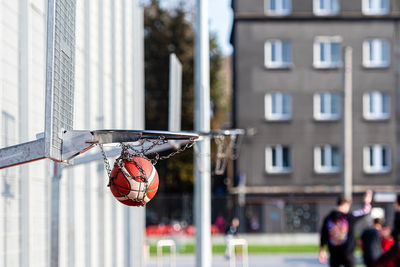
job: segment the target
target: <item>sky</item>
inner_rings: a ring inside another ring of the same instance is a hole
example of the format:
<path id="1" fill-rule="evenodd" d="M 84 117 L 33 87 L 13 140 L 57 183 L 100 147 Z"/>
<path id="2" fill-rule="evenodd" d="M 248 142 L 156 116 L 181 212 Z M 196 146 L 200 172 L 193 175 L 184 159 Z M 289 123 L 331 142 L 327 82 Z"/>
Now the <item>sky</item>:
<path id="1" fill-rule="evenodd" d="M 232 47 L 229 42 L 230 35 L 232 26 L 232 21 L 233 13 L 231 7 L 231 0 L 209 0 L 208 2 L 209 6 L 208 11 L 209 9 L 209 23 L 210 31 L 216 32 L 218 37 L 218 41 L 222 49 L 223 55 L 228 55 L 232 53 Z"/>
<path id="2" fill-rule="evenodd" d="M 222 51 L 223 55 L 227 55 L 231 54 L 233 49 L 229 42 L 232 25 L 233 17 L 233 12 L 231 8 L 231 0 L 208 0 L 209 26 L 210 32 L 214 32 L 217 34 L 217 38 Z M 166 7 L 175 7 L 180 0 L 160 0 L 161 6 Z M 194 6 L 196 0 L 190 0 L 185 2 Z"/>

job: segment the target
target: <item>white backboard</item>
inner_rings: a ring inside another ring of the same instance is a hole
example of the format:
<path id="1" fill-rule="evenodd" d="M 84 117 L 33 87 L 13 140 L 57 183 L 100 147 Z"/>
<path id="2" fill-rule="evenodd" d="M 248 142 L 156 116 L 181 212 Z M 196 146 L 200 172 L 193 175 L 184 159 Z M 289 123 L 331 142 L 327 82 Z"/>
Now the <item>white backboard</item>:
<path id="1" fill-rule="evenodd" d="M 170 61 L 169 84 L 169 120 L 168 124 L 169 126 L 168 131 L 181 131 L 181 113 L 182 91 L 182 65 L 178 59 L 175 54 L 170 54 Z"/>
<path id="2" fill-rule="evenodd" d="M 62 140 L 64 130 L 73 130 L 74 90 L 75 40 L 75 24 L 76 0 L 48 0 L 47 5 L 47 31 L 46 54 L 45 119 L 44 134 L 39 134 L 36 140 L 0 149 L 0 169 L 8 167 L 22 164 L 41 159 L 48 158 L 57 161 L 62 161 Z"/>
<path id="3" fill-rule="evenodd" d="M 47 46 L 46 69 L 46 99 L 45 122 L 45 149 L 46 157 L 57 161 L 61 161 L 62 137 L 64 130 L 73 130 L 74 92 L 75 40 L 75 14 L 76 4 L 75 0 L 55 0 L 49 1 L 47 19 Z"/>

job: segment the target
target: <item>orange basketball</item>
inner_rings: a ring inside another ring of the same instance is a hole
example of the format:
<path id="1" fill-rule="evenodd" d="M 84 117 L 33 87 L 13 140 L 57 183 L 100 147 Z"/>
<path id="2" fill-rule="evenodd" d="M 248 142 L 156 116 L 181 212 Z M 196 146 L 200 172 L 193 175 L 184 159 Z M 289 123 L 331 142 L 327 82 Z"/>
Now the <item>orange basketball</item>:
<path id="1" fill-rule="evenodd" d="M 146 159 L 139 157 L 133 157 L 128 160 L 121 160 L 119 164 L 115 164 L 110 176 L 110 183 L 109 183 L 111 191 L 115 198 L 122 203 L 129 206 L 143 206 L 153 198 L 157 191 L 159 183 L 158 172 L 151 162 Z"/>

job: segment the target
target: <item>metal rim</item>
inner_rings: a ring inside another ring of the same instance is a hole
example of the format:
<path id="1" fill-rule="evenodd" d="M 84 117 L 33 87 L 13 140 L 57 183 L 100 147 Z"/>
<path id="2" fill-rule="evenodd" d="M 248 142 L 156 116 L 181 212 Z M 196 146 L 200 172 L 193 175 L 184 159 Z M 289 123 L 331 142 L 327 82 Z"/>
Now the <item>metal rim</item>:
<path id="1" fill-rule="evenodd" d="M 199 135 L 202 136 L 215 136 L 222 135 L 226 136 L 231 135 L 245 135 L 246 133 L 247 132 L 243 129 L 219 129 L 215 130 L 211 130 L 208 132 L 200 132 Z"/>
<path id="2" fill-rule="evenodd" d="M 111 143 L 130 142 L 134 142 L 138 141 L 142 139 L 154 139 L 175 140 L 195 140 L 199 138 L 199 135 L 194 133 L 186 132 L 159 131 L 149 130 L 121 130 L 111 129 L 109 130 L 99 130 L 91 131 L 93 138 L 93 143 L 104 144 Z"/>

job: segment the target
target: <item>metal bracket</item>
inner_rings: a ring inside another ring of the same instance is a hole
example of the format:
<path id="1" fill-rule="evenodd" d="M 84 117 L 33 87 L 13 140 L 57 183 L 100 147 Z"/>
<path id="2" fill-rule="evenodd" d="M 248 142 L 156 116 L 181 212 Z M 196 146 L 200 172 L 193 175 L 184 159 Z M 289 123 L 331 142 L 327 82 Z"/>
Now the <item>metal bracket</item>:
<path id="1" fill-rule="evenodd" d="M 66 131 L 63 133 L 62 144 L 62 162 L 66 163 L 70 160 L 79 155 L 87 151 L 96 145 L 93 144 L 93 134 L 89 131 L 84 130 L 80 131 L 73 130 L 71 131 Z"/>
<path id="2" fill-rule="evenodd" d="M 45 139 L 41 138 L 36 140 L 16 145 L 3 148 L 0 149 L 0 169 L 18 165 L 38 160 L 45 158 L 44 144 L 44 140 Z"/>

